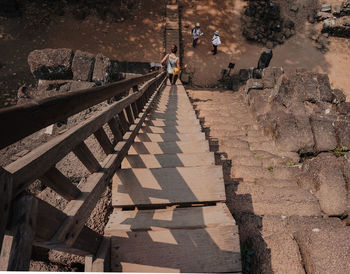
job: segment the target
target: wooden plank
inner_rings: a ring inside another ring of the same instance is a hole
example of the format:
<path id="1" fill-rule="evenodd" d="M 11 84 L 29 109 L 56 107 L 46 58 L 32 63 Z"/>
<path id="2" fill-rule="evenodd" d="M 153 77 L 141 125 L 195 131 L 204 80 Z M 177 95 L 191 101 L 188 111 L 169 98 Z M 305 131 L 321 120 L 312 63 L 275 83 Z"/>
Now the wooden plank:
<path id="1" fill-rule="evenodd" d="M 135 141 L 142 142 L 165 142 L 184 141 L 188 141 L 205 140 L 205 136 L 203 133 L 199 132 L 194 132 L 196 133 L 139 133 L 136 138 Z"/>
<path id="2" fill-rule="evenodd" d="M 103 112 L 99 113 L 64 133 L 56 137 L 35 149 L 23 157 L 22 157 L 4 168 L 13 175 L 13 196 L 16 195 L 27 187 L 31 182 L 40 177 L 65 156 L 77 145 L 83 140 L 84 140 L 121 111 L 128 105 L 142 96 L 143 92 L 146 90 L 149 83 L 147 83 L 140 93 L 135 93 L 126 97 L 119 101 L 112 104 Z M 155 81 L 160 77 L 164 77 L 164 74 L 158 76 L 154 81 Z"/>
<path id="3" fill-rule="evenodd" d="M 7 271 L 9 263 L 11 250 L 14 237 L 10 235 L 5 235 L 3 241 L 3 243 L 1 247 L 0 260 L 0 271 Z"/>
<path id="4" fill-rule="evenodd" d="M 237 226 L 227 225 L 198 229 L 181 229 L 150 231 L 136 231 L 128 232 L 122 231 L 117 235 L 112 237 L 111 252 L 111 267 L 113 272 L 160 272 L 165 273 L 170 272 L 203 273 L 236 272 L 242 271 L 238 230 Z"/>
<path id="5" fill-rule="evenodd" d="M 165 127 L 147 126 L 143 126 L 140 131 L 140 132 L 145 133 L 186 133 L 201 132 L 201 129 L 199 125 L 193 125 L 189 126 L 172 126 L 174 127 L 169 126 Z"/>
<path id="6" fill-rule="evenodd" d="M 92 272 L 109 272 L 110 270 L 110 265 L 111 239 L 108 237 L 104 237 L 99 248 L 95 257 L 92 263 Z"/>
<path id="7" fill-rule="evenodd" d="M 162 83 L 155 92 L 146 106 L 145 111 L 136 121 L 137 125 L 126 142 L 122 141 L 117 144 L 115 150 L 112 154 L 108 155 L 103 164 L 103 167 L 101 171 L 91 174 L 81 188 L 82 195 L 76 200 L 72 200 L 66 207 L 65 212 L 69 217 L 65 221 L 57 232 L 54 237 L 55 241 L 61 242 L 65 242 L 68 246 L 75 242 L 76 238 L 95 206 L 98 200 L 113 176 L 118 167 L 120 166 L 123 159 L 127 153 L 138 131 L 151 108 L 151 104 L 157 94 L 163 85 Z"/>
<path id="8" fill-rule="evenodd" d="M 201 152 L 203 153 L 183 154 L 150 154 L 128 155 L 126 156 L 122 163 L 122 169 L 131 168 L 156 168 L 179 167 L 202 166 L 206 166 L 215 165 L 214 153 L 210 152 Z"/>
<path id="9" fill-rule="evenodd" d="M 38 200 L 38 209 L 36 229 L 35 239 L 33 243 L 35 245 L 43 247 L 50 249 L 54 249 L 66 252 L 83 256 L 91 254 L 95 254 L 98 248 L 103 237 L 99 234 L 93 231 L 89 228 L 85 226 L 82 229 L 75 242 L 70 246 L 66 245 L 64 242 L 52 241 L 52 239 L 57 231 L 61 226 L 64 221 L 69 217 L 63 212 L 54 207 L 40 199 L 36 199 Z"/>
<path id="10" fill-rule="evenodd" d="M 0 220 L 0 251 L 3 242 L 3 238 L 5 233 L 10 207 L 11 202 L 12 198 L 12 178 L 10 174 L 5 170 L 1 167 L 0 168 Z"/>
<path id="11" fill-rule="evenodd" d="M 92 272 L 92 271 L 93 255 L 87 255 L 89 256 L 85 256 L 84 271 L 85 272 Z"/>
<path id="12" fill-rule="evenodd" d="M 84 142 L 82 142 L 76 146 L 73 150 L 74 153 L 78 158 L 91 173 L 92 173 L 96 172 L 102 168 L 98 161 Z"/>
<path id="13" fill-rule="evenodd" d="M 138 116 L 139 112 L 137 107 L 136 102 L 135 102 L 131 104 L 132 112 L 133 112 L 133 116 L 136 118 L 138 118 Z"/>
<path id="14" fill-rule="evenodd" d="M 113 179 L 112 194 L 112 206 L 117 207 L 142 206 L 157 205 L 164 205 L 211 202 L 217 202 L 226 200 L 222 170 L 222 166 L 208 166 L 204 167 L 187 167 L 148 169 L 144 168 L 118 170 Z"/>
<path id="15" fill-rule="evenodd" d="M 113 236 L 117 235 L 121 231 L 136 231 L 172 229 L 191 229 L 212 227 L 222 225 L 236 225 L 236 224 L 230 212 L 224 203 L 217 203 L 217 206 L 203 206 L 180 208 L 173 208 L 150 210 L 134 210 L 130 211 L 114 210 L 105 229 L 105 235 Z"/>
<path id="16" fill-rule="evenodd" d="M 153 72 L 146 75 L 98 87 L 66 93 L 36 101 L 35 100 L 31 103 L 2 109 L 0 111 L 0 128 L 9 129 L 8 132 L 3 132 L 0 136 L 0 149 L 5 147 L 37 131 L 50 125 L 63 120 L 87 108 L 102 102 L 127 90 L 134 86 L 155 77 L 160 72 Z"/>
<path id="17" fill-rule="evenodd" d="M 122 129 L 120 124 L 119 126 L 119 123 L 116 118 L 113 117 L 108 123 L 109 127 L 110 128 L 112 132 L 115 137 L 115 140 L 118 142 L 122 140 L 123 138 Z"/>
<path id="18" fill-rule="evenodd" d="M 155 143 L 149 142 L 141 143 L 143 142 L 135 142 L 130 149 L 128 153 L 129 155 L 142 154 L 173 154 L 188 153 L 186 154 L 194 153 L 209 152 L 209 146 L 207 141 L 202 140 L 200 141 L 189 141 L 183 142 L 185 141 L 175 142 L 159 142 Z"/>
<path id="19" fill-rule="evenodd" d="M 94 133 L 94 135 L 99 143 L 106 154 L 107 155 L 113 152 L 114 149 L 112 144 L 103 128 L 102 127 Z"/>
<path id="20" fill-rule="evenodd" d="M 126 107 L 125 110 L 127 115 L 128 123 L 130 124 L 134 124 L 134 119 L 130 105 Z"/>
<path id="21" fill-rule="evenodd" d="M 37 204 L 38 205 L 37 201 L 34 197 L 29 195 L 19 197 L 13 201 L 12 205 L 11 214 L 12 219 L 11 222 L 11 228 L 14 236 L 11 249 L 8 266 L 8 271 L 28 271 L 31 257 L 32 245 L 34 238 L 36 227 Z"/>
<path id="22" fill-rule="evenodd" d="M 64 198 L 70 201 L 71 200 L 77 198 L 80 194 L 81 193 L 79 189 L 65 176 L 60 172 L 57 168 L 53 167 L 46 172 L 43 177 L 39 178 L 44 184 L 52 189 L 59 194 Z"/>
<path id="23" fill-rule="evenodd" d="M 121 125 L 123 129 L 123 135 L 129 128 L 129 124 L 125 117 L 125 116 L 124 112 L 119 112 L 118 115 L 119 120 L 121 123 Z"/>

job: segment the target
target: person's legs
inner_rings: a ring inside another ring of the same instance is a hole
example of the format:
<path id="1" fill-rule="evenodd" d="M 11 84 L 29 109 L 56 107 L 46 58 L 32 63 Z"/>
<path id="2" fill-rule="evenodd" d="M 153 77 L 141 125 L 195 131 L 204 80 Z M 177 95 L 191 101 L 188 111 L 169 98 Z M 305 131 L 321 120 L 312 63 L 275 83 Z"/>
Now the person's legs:
<path id="1" fill-rule="evenodd" d="M 170 74 L 169 72 L 168 77 L 171 84 L 172 84 L 173 80 L 173 74 Z"/>
<path id="2" fill-rule="evenodd" d="M 178 77 L 177 73 L 175 76 L 174 74 L 173 83 L 171 84 L 175 85 L 178 78 Z"/>
<path id="3" fill-rule="evenodd" d="M 198 38 L 197 39 L 193 39 L 193 48 L 196 48 L 197 44 Z"/>
<path id="4" fill-rule="evenodd" d="M 216 55 L 217 53 L 217 46 L 213 45 L 213 49 L 214 47 L 213 51 L 213 55 Z"/>

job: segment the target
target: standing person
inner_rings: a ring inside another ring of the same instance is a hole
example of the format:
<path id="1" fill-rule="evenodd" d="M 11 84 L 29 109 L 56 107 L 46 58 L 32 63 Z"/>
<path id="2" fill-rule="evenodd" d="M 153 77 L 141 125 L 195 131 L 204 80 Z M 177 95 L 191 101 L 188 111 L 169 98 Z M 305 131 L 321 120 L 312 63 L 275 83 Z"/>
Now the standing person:
<path id="1" fill-rule="evenodd" d="M 195 26 L 192 30 L 193 44 L 193 48 L 196 48 L 199 37 L 203 35 L 205 33 L 201 32 L 200 27 L 200 23 L 197 22 Z"/>
<path id="2" fill-rule="evenodd" d="M 219 37 L 219 32 L 217 29 L 214 33 L 214 35 L 212 39 L 213 51 L 212 49 L 213 55 L 216 55 L 217 53 L 217 47 L 221 44 L 220 35 Z"/>
<path id="3" fill-rule="evenodd" d="M 171 85 L 175 85 L 178 78 L 178 77 L 180 70 L 184 69 L 188 66 L 186 65 L 182 68 L 181 69 L 179 57 L 176 56 L 177 51 L 177 47 L 176 45 L 172 45 L 171 49 L 171 53 L 166 55 L 162 60 L 161 63 L 163 66 L 166 62 L 167 64 L 167 69 L 168 75 Z"/>

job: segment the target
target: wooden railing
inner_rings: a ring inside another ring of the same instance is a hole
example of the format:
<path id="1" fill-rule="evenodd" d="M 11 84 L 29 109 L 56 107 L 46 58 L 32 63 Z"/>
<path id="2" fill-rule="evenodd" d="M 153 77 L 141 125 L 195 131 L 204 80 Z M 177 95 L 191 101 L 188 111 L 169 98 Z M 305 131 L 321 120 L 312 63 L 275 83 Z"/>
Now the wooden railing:
<path id="1" fill-rule="evenodd" d="M 124 93 L 132 88 L 132 92 L 120 100 L 113 103 L 97 114 L 33 150 L 28 154 L 0 170 L 0 247 L 2 246 L 0 258 L 0 270 L 28 270 L 31 256 L 32 245 L 59 250 L 85 256 L 93 260 L 107 254 L 108 246 L 108 240 L 85 225 L 91 213 L 132 144 L 137 133 L 146 117 L 157 94 L 164 86 L 166 79 L 165 73 L 154 72 L 147 75 L 96 88 L 78 91 L 38 101 L 30 104 L 8 108 L 0 111 L 0 127 L 7 130 L 0 135 L 0 141 L 1 147 L 5 147 L 43 128 L 56 122 L 61 121 L 85 109 L 117 95 Z M 70 152 L 74 153 L 91 174 L 76 187 L 55 165 Z M 25 193 L 25 189 L 37 179 L 55 191 L 68 201 L 66 208 L 62 211 L 34 196 Z M 106 155 L 105 159 L 100 164 L 84 141 L 91 135 L 95 136 Z M 117 142 L 114 146 L 103 128 L 107 123 Z M 144 83 L 139 89 L 140 83 Z"/>

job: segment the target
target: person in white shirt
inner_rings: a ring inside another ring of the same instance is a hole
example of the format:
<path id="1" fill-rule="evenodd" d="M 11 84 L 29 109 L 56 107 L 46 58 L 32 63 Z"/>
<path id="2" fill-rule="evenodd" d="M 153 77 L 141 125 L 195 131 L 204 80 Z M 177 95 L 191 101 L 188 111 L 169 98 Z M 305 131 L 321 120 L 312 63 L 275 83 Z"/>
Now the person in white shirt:
<path id="1" fill-rule="evenodd" d="M 214 33 L 214 35 L 212 39 L 213 51 L 212 49 L 213 55 L 216 55 L 217 53 L 217 47 L 221 44 L 220 35 L 219 37 L 219 32 L 217 29 Z"/>
<path id="2" fill-rule="evenodd" d="M 203 35 L 205 33 L 201 32 L 200 27 L 200 23 L 196 23 L 195 27 L 192 30 L 193 44 L 193 48 L 196 48 L 199 37 Z"/>

